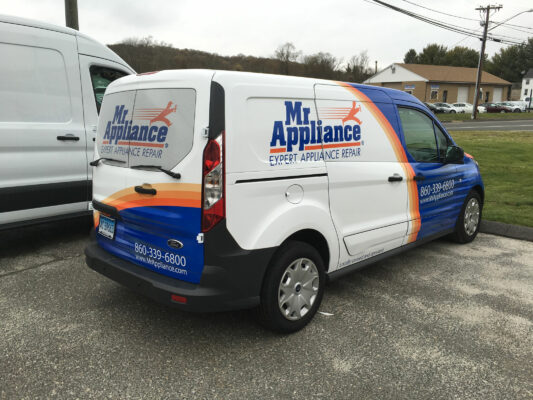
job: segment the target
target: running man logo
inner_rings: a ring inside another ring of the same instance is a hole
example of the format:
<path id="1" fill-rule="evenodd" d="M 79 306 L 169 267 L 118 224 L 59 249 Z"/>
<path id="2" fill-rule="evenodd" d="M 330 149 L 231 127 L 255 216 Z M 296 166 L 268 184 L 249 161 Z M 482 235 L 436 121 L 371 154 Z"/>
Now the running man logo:
<path id="1" fill-rule="evenodd" d="M 349 107 L 328 109 L 324 114 L 326 119 L 342 120 L 342 125 L 324 125 L 322 120 L 310 120 L 311 107 L 302 107 L 302 101 L 285 101 L 285 121 L 274 121 L 273 131 L 270 146 L 270 153 L 277 153 L 326 149 L 330 148 L 353 147 L 360 146 L 362 121 L 355 116 L 361 111 L 361 106 L 356 107 L 355 100 L 351 109 Z M 345 124 L 349 121 L 355 121 L 355 125 Z"/>
<path id="2" fill-rule="evenodd" d="M 169 101 L 166 108 L 154 108 L 136 109 L 133 116 L 133 120 L 149 120 L 150 125 L 156 122 L 162 122 L 168 127 L 172 125 L 172 123 L 167 117 L 168 115 L 177 111 L 177 105 L 172 106 L 172 101 Z"/>
<path id="3" fill-rule="evenodd" d="M 347 116 L 342 119 L 343 126 L 346 122 L 351 121 L 353 121 L 359 125 L 361 125 L 362 121 L 356 117 L 356 113 L 357 115 L 361 110 L 361 106 L 356 107 L 356 101 L 353 101 L 353 104 Z"/>
<path id="4" fill-rule="evenodd" d="M 341 120 L 343 125 L 349 121 L 354 121 L 357 125 L 362 125 L 363 122 L 356 116 L 361 110 L 361 105 L 357 105 L 357 101 L 353 101 L 351 107 L 325 107 L 320 109 L 320 113 L 323 119 L 332 120 Z"/>
<path id="5" fill-rule="evenodd" d="M 135 110 L 131 120 L 126 120 L 129 110 L 123 105 L 116 105 L 113 120 L 107 122 L 102 144 L 151 147 L 164 147 L 168 132 L 168 128 L 173 124 L 167 117 L 171 114 L 177 112 L 177 105 L 172 106 L 172 102 L 170 100 L 165 108 L 148 108 Z M 140 121 L 148 121 L 148 124 L 133 124 L 133 120 Z M 156 124 L 158 122 L 163 124 Z"/>

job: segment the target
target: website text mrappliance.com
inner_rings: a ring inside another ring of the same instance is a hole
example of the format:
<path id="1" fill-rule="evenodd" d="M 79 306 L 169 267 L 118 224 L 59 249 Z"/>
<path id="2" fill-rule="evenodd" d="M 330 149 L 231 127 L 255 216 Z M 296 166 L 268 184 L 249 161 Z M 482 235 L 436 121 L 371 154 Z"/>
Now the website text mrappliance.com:
<path id="1" fill-rule="evenodd" d="M 433 194 L 420 200 L 420 204 L 424 204 L 433 201 L 437 201 L 443 198 L 449 197 L 453 196 L 453 190 L 436 194 Z"/>
<path id="2" fill-rule="evenodd" d="M 182 275 L 187 275 L 187 270 L 168 265 L 156 260 L 136 254 L 135 256 L 138 261 L 151 265 L 158 269 L 162 269 L 171 272 Z"/>

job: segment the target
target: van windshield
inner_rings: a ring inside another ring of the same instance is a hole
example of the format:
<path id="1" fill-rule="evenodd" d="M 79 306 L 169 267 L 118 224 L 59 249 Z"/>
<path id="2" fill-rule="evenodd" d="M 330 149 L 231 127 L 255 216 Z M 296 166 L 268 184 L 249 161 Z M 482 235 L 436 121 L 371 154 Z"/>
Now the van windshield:
<path id="1" fill-rule="evenodd" d="M 110 94 L 104 97 L 98 128 L 97 149 L 100 157 L 109 157 L 126 162 L 116 166 L 129 167 L 147 165 L 156 165 L 164 169 L 170 170 L 178 164 L 191 150 L 193 142 L 193 134 L 195 114 L 196 96 L 195 89 L 149 89 L 145 90 L 129 91 Z"/>

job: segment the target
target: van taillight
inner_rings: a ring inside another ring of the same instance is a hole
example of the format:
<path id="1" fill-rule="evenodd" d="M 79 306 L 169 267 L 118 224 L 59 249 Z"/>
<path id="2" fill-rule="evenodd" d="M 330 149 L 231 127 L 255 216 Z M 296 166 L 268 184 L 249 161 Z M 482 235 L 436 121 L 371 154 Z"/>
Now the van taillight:
<path id="1" fill-rule="evenodd" d="M 205 147 L 203 157 L 203 171 L 202 194 L 202 231 L 207 232 L 225 217 L 224 190 L 224 131 L 215 139 L 210 139 Z"/>

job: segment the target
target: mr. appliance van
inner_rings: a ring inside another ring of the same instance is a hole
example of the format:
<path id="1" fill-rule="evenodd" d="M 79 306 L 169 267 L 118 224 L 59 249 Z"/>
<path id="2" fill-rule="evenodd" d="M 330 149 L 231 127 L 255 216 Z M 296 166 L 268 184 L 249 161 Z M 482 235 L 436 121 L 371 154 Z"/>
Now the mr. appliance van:
<path id="1" fill-rule="evenodd" d="M 48 220 L 88 214 L 91 197 L 91 169 L 88 163 L 92 160 L 99 108 L 106 86 L 113 80 L 134 72 L 125 62 L 107 47 L 72 29 L 15 17 L 0 16 L 0 229 Z"/>
<path id="2" fill-rule="evenodd" d="M 453 139 L 420 101 L 401 91 L 340 82 L 260 74 L 198 70 L 184 70 L 125 77 L 112 83 L 106 91 L 100 116 L 95 157 L 99 160 L 93 172 L 93 197 L 95 228 L 86 252 L 88 266 L 106 276 L 162 302 L 193 311 L 214 311 L 257 307 L 264 323 L 275 331 L 290 332 L 302 328 L 312 318 L 320 304 L 326 281 L 443 235 L 452 234 L 461 244 L 473 240 L 478 231 L 485 191 L 476 162 L 453 143 Z"/>

